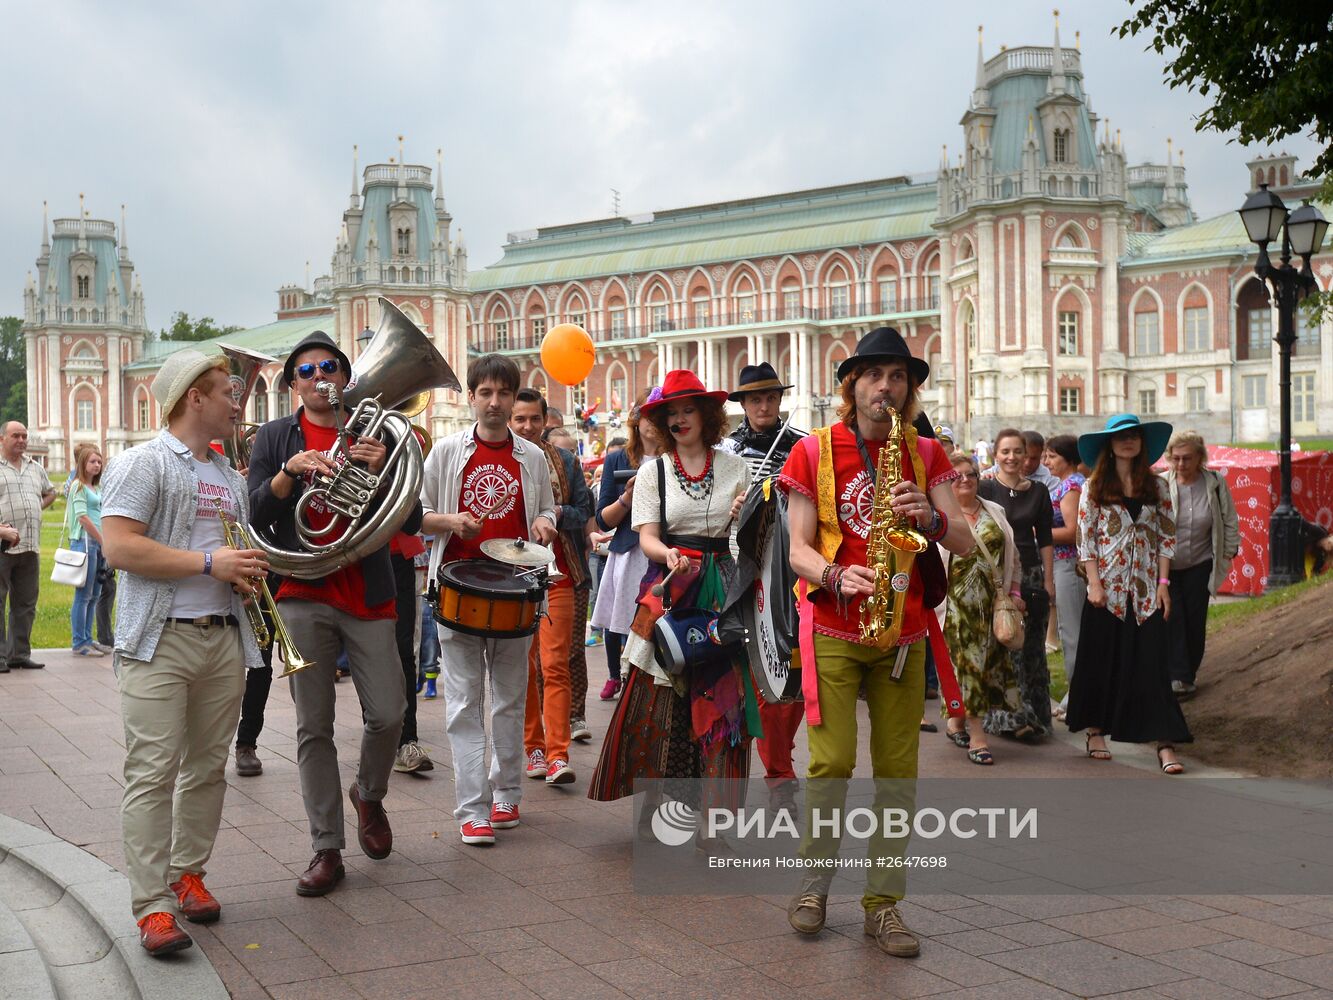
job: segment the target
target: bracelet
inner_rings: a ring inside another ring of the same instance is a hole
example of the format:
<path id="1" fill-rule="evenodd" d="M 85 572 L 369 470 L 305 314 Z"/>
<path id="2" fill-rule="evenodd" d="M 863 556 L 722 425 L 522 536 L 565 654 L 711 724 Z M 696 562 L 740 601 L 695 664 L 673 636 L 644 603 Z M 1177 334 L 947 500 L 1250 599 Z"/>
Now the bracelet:
<path id="1" fill-rule="evenodd" d="M 835 567 L 834 563 L 830 562 L 824 567 L 819 584 L 822 589 L 828 590 L 830 586 L 830 577 Z"/>
<path id="2" fill-rule="evenodd" d="M 932 542 L 938 542 L 946 535 L 948 528 L 948 517 L 941 511 L 935 508 L 933 520 L 930 525 L 923 533 L 928 540 Z"/>
<path id="3" fill-rule="evenodd" d="M 1160 586 L 1164 584 L 1169 585 L 1171 581 L 1169 578 L 1158 578 L 1157 582 Z"/>
<path id="4" fill-rule="evenodd" d="M 294 481 L 299 481 L 300 476 L 290 470 L 285 462 L 280 471 Z"/>
<path id="5" fill-rule="evenodd" d="M 204 566 L 202 571 L 202 575 L 211 576 L 212 566 L 213 561 L 211 552 L 204 552 Z"/>
<path id="6" fill-rule="evenodd" d="M 1012 597 L 1019 598 L 1021 599 L 1021 591 L 1018 589 L 1011 589 L 1008 594 Z"/>

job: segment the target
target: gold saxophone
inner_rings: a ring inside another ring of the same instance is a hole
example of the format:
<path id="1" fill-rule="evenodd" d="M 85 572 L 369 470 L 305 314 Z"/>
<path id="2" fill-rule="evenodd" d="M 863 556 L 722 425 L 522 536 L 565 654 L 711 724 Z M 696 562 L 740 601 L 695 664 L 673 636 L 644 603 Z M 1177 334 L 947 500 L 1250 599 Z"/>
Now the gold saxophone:
<path id="1" fill-rule="evenodd" d="M 303 658 L 297 649 L 278 611 L 275 601 L 264 577 L 255 578 L 255 593 L 245 601 L 245 608 L 258 646 L 264 650 L 276 641 L 285 667 L 279 677 L 285 677 L 314 664 Z M 255 549 L 248 531 L 238 522 L 231 519 L 226 513 L 222 501 L 218 498 L 212 499 L 223 529 L 225 544 L 232 549 Z M 275 626 L 271 634 L 261 611 L 261 604 L 263 610 L 267 610 Z"/>
<path id="2" fill-rule="evenodd" d="M 924 535 L 912 527 L 905 516 L 896 515 L 891 508 L 891 489 L 901 481 L 903 435 L 901 414 L 889 407 L 891 421 L 889 435 L 880 450 L 867 544 L 867 566 L 874 574 L 873 592 L 865 598 L 861 606 L 859 628 L 861 643 L 886 651 L 897 645 L 903 626 L 903 613 L 915 557 L 929 545 Z"/>

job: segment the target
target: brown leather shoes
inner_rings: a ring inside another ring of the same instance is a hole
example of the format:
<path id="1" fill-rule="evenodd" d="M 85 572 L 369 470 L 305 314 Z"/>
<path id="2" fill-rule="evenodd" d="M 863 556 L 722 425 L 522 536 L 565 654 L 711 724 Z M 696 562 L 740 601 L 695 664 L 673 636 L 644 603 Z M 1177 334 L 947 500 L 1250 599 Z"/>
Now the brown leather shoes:
<path id="1" fill-rule="evenodd" d="M 177 923 L 174 916 L 165 912 L 153 912 L 138 922 L 141 945 L 151 956 L 159 956 L 187 949 L 193 946 L 193 940 Z"/>
<path id="2" fill-rule="evenodd" d="M 359 845 L 367 857 L 376 860 L 382 860 L 390 855 L 392 848 L 392 833 L 387 815 L 380 801 L 371 802 L 363 801 L 355 784 L 349 790 L 349 797 L 357 816 L 357 829 Z"/>
<path id="3" fill-rule="evenodd" d="M 298 880 L 296 892 L 302 896 L 322 896 L 331 891 L 339 881 L 345 877 L 345 869 L 342 863 L 340 851 L 327 848 L 316 853 L 306 871 Z"/>

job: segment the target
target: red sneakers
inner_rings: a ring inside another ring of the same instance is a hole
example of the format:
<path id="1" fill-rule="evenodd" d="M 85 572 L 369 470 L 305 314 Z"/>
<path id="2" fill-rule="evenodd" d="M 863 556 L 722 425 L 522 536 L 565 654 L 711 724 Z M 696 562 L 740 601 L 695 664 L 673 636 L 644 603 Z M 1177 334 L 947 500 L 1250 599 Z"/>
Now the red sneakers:
<path id="1" fill-rule="evenodd" d="M 510 829 L 519 826 L 519 810 L 517 805 L 503 802 L 495 802 L 492 807 L 490 815 L 490 824 L 495 829 Z"/>
<path id="2" fill-rule="evenodd" d="M 474 845 L 493 845 L 496 840 L 493 828 L 490 823 L 483 821 L 471 822 L 462 823 L 461 832 L 462 843 Z"/>
<path id="3" fill-rule="evenodd" d="M 180 911 L 189 921 L 202 924 L 214 922 L 219 919 L 221 907 L 219 902 L 204 886 L 201 875 L 195 873 L 187 872 L 182 874 L 180 880 L 174 883 L 170 887 L 177 897 Z"/>
<path id="4" fill-rule="evenodd" d="M 139 922 L 141 946 L 151 955 L 160 956 L 193 947 L 193 939 L 179 927 L 174 916 L 165 912 L 153 912 Z"/>
<path id="5" fill-rule="evenodd" d="M 567 760 L 560 758 L 554 758 L 549 763 L 545 779 L 547 784 L 553 785 L 571 783 L 575 781 L 576 777 Z"/>

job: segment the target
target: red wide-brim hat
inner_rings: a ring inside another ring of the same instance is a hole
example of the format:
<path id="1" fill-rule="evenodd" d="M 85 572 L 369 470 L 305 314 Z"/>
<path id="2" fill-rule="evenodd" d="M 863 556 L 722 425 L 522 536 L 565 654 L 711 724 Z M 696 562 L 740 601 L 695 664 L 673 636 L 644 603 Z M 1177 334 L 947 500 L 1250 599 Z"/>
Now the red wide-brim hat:
<path id="1" fill-rule="evenodd" d="M 641 412 L 649 412 L 658 407 L 682 399 L 692 397 L 704 397 L 724 403 L 728 400 L 727 391 L 708 391 L 694 371 L 677 369 L 668 372 L 662 384 L 660 397 L 650 402 L 645 402 L 641 408 Z"/>

